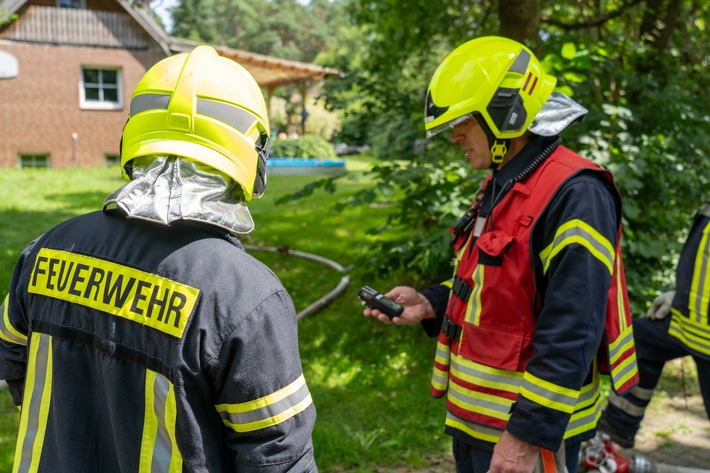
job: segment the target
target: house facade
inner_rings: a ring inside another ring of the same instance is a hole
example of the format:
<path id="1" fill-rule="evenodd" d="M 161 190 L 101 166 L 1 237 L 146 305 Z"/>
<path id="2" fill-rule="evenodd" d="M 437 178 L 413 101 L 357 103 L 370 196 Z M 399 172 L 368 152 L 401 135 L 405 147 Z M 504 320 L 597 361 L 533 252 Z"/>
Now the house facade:
<path id="1" fill-rule="evenodd" d="M 172 54 L 189 50 L 196 45 L 167 35 L 153 19 L 147 5 L 134 6 L 130 0 L 0 0 L 0 56 L 15 62 L 16 73 L 4 76 L 0 65 L 0 167 L 62 167 L 112 165 L 118 163 L 122 127 L 127 119 L 131 93 L 144 73 L 158 61 Z M 217 47 L 220 54 L 235 60 L 247 68 L 266 91 L 267 99 L 275 87 L 289 83 L 305 84 L 338 72 L 311 65 L 262 56 L 247 52 Z M 3 22 L 9 15 L 15 18 L 9 22 Z"/>

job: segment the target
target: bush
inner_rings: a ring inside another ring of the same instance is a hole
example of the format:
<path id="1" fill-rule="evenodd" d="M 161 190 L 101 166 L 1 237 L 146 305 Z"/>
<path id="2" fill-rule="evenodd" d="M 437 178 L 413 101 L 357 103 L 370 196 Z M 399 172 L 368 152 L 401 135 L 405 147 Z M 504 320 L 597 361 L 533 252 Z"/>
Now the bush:
<path id="1" fill-rule="evenodd" d="M 311 158 L 332 159 L 336 158 L 336 154 L 333 145 L 319 136 L 313 135 L 309 135 L 293 139 L 276 139 L 272 141 L 271 152 L 271 157 L 287 158 L 291 157 L 298 158 Z"/>

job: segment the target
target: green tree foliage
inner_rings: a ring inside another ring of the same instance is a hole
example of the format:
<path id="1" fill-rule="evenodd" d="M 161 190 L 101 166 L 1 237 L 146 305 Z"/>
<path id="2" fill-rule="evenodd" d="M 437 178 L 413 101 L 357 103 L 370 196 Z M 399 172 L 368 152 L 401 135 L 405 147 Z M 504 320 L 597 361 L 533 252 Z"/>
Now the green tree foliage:
<path id="1" fill-rule="evenodd" d="M 377 165 L 375 189 L 361 194 L 362 202 L 383 199 L 395 201 L 399 210 L 382 231 L 391 235 L 369 254 L 378 273 L 405 268 L 415 282 L 433 281 L 451 274 L 444 230 L 470 201 L 481 175 L 466 171 L 459 152 L 436 140 L 422 151 L 416 139 L 423 137 L 422 116 L 425 89 L 435 67 L 449 50 L 467 39 L 485 34 L 524 30 L 514 21 L 539 21 L 537 38 L 518 38 L 537 50 L 549 71 L 558 77 L 558 88 L 591 110 L 582 125 L 574 125 L 563 133 L 564 143 L 612 171 L 624 201 L 624 250 L 629 285 L 635 312 L 639 313 L 656 290 L 671 283 L 674 261 L 694 210 L 709 196 L 707 151 L 710 144 L 708 85 L 708 4 L 691 0 L 633 0 L 582 2 L 542 2 L 539 12 L 525 10 L 537 5 L 529 1 L 471 2 L 448 0 L 440 2 L 387 0 L 383 1 L 353 0 L 349 5 L 357 28 L 340 48 L 330 51 L 332 64 L 347 73 L 342 83 L 327 83 L 329 97 L 351 115 L 343 124 L 343 136 L 366 136 L 378 157 L 398 160 Z M 525 14 L 504 16 L 504 6 L 521 8 Z"/>
<path id="2" fill-rule="evenodd" d="M 318 54 L 328 49 L 337 35 L 338 28 L 346 21 L 340 1 L 330 2 L 326 0 L 316 0 L 306 3 L 295 0 L 181 0 L 179 4 L 170 11 L 174 22 L 173 35 L 192 40 L 201 41 L 273 56 L 312 63 Z"/>

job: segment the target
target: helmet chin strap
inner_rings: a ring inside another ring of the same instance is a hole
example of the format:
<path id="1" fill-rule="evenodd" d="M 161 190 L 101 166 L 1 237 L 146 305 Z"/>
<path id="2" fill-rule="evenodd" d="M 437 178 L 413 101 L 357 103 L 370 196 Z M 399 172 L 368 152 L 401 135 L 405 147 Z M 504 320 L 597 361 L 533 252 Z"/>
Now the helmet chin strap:
<path id="1" fill-rule="evenodd" d="M 483 117 L 479 114 L 474 114 L 475 117 L 487 136 L 491 152 L 492 158 L 491 169 L 496 169 L 500 163 L 502 163 L 504 157 L 507 153 L 510 139 L 498 139 L 493 133 Z"/>
<path id="2" fill-rule="evenodd" d="M 491 140 L 489 136 L 489 143 L 491 146 L 492 161 L 492 165 L 496 166 L 502 162 L 504 157 L 507 153 L 508 149 L 509 139 L 499 140 L 494 138 L 491 144 Z"/>

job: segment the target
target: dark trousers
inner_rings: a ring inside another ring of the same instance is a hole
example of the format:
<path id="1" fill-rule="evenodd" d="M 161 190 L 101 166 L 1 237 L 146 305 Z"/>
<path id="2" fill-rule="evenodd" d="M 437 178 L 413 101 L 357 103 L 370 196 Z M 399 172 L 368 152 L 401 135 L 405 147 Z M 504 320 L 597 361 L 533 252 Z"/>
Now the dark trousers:
<path id="1" fill-rule="evenodd" d="M 492 456 L 492 452 L 477 448 L 454 438 L 453 441 L 453 453 L 456 464 L 456 469 L 457 473 L 486 473 L 489 469 Z M 580 447 L 580 443 L 565 445 L 566 461 L 566 466 L 569 473 L 573 473 L 577 471 L 578 467 Z"/>
<path id="2" fill-rule="evenodd" d="M 643 318 L 634 318 L 633 327 L 639 373 L 639 387 L 647 389 L 655 389 L 666 361 L 690 355 L 684 345 L 676 338 L 667 333 L 672 318 L 669 316 L 661 320 L 654 320 Z M 605 420 L 616 430 L 625 436 L 634 437 L 640 426 L 643 416 L 633 416 L 610 404 L 603 414 Z M 710 419 L 710 360 L 691 355 L 697 366 L 699 383 L 707 414 Z M 630 393 L 626 393 L 623 397 L 634 405 L 645 409 L 650 400 L 642 400 Z"/>

